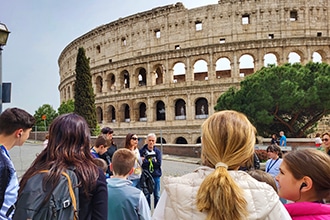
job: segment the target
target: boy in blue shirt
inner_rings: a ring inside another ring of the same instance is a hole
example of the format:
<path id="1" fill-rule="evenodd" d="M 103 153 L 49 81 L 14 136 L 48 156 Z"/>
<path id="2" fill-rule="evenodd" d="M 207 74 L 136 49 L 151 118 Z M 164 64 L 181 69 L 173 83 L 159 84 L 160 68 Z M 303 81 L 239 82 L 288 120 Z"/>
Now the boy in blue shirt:
<path id="1" fill-rule="evenodd" d="M 136 158 L 133 152 L 125 148 L 121 148 L 116 151 L 113 156 L 112 161 L 110 168 L 114 175 L 109 179 L 107 179 L 108 191 L 108 220 L 127 219 L 136 219 L 147 220 L 151 219 L 150 209 L 147 201 L 142 191 L 132 186 L 132 182 L 126 179 L 128 176 L 133 173 Z"/>

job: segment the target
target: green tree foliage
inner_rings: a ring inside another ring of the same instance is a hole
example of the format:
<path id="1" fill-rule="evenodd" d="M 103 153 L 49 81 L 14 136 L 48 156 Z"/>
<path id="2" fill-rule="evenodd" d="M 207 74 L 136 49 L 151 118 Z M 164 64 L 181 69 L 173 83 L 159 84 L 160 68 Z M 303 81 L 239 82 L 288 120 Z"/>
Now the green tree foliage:
<path id="1" fill-rule="evenodd" d="M 74 102 L 74 112 L 80 115 L 85 118 L 92 132 L 95 130 L 97 124 L 96 115 L 95 101 L 95 97 L 92 85 L 92 77 L 90 71 L 89 61 L 86 56 L 84 48 L 79 48 L 76 63 L 76 68 L 75 70 L 76 74 Z"/>
<path id="2" fill-rule="evenodd" d="M 266 137 L 283 130 L 288 137 L 304 137 L 313 132 L 319 120 L 330 113 L 330 98 L 329 94 L 330 82 L 330 66 L 325 63 L 314 63 L 310 62 L 304 66 L 298 63 L 292 64 L 286 64 L 282 66 L 272 66 L 264 67 L 240 83 L 240 89 L 232 88 L 220 96 L 215 107 L 216 111 L 227 109 L 233 109 L 245 113 L 257 129 L 259 134 Z"/>
<path id="3" fill-rule="evenodd" d="M 58 109 L 58 113 L 59 115 L 69 113 L 74 112 L 74 100 L 70 99 L 72 100 L 68 100 L 67 102 L 62 102 Z"/>
<path id="4" fill-rule="evenodd" d="M 48 104 L 44 104 L 35 111 L 34 117 L 36 118 L 36 122 L 35 126 L 37 130 L 41 131 L 45 131 L 49 130 L 47 129 L 52 122 L 58 115 L 52 106 Z M 43 115 L 45 117 L 45 121 L 43 118 Z"/>

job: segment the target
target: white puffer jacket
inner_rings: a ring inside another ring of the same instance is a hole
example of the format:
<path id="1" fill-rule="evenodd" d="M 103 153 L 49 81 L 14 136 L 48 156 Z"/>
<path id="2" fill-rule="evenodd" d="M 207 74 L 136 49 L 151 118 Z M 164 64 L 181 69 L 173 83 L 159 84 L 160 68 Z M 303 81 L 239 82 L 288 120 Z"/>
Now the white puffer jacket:
<path id="1" fill-rule="evenodd" d="M 163 220 L 161 219 L 172 220 L 180 219 L 187 220 L 199 220 L 206 219 L 206 213 L 198 212 L 196 205 L 196 195 L 199 187 L 207 175 L 211 173 L 214 169 L 202 166 L 193 172 L 180 177 L 164 177 L 164 191 L 158 203 L 153 215 L 153 220 Z M 280 201 L 278 196 L 271 186 L 265 183 L 256 180 L 244 171 L 228 171 L 238 185 L 240 187 L 244 190 L 245 196 L 248 206 L 249 216 L 245 219 L 250 219 L 259 220 L 263 219 L 268 220 L 273 220 L 292 219 Z"/>

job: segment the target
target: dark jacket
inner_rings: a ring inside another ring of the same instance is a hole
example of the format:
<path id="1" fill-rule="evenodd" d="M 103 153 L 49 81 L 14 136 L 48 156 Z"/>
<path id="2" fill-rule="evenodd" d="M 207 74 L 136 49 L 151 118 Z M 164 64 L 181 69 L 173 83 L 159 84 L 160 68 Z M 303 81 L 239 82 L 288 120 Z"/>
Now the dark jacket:
<path id="1" fill-rule="evenodd" d="M 162 161 L 162 157 L 161 152 L 159 149 L 154 146 L 153 152 L 154 151 L 156 155 L 151 157 L 147 156 L 149 151 L 147 146 L 149 145 L 145 144 L 140 150 L 140 153 L 141 157 L 144 157 L 144 160 L 142 162 L 142 168 L 149 171 L 153 177 L 160 177 L 162 174 L 161 165 Z M 153 164 L 150 164 L 151 163 Z"/>

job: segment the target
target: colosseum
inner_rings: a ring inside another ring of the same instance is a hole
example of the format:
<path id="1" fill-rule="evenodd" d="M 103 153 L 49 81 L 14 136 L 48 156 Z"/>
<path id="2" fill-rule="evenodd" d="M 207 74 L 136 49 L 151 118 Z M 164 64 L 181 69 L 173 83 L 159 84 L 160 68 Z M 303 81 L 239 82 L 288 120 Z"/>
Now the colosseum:
<path id="1" fill-rule="evenodd" d="M 219 0 L 217 4 L 188 9 L 181 3 L 163 6 L 122 18 L 100 26 L 77 38 L 64 48 L 58 59 L 60 78 L 59 90 L 61 102 L 74 98 L 76 56 L 79 47 L 84 47 L 90 62 L 93 86 L 96 97 L 97 116 L 100 126 L 111 126 L 115 131 L 115 135 L 125 135 L 129 132 L 145 135 L 150 132 L 155 132 L 161 139 L 163 143 L 186 143 L 191 144 L 200 143 L 200 126 L 205 119 L 214 112 L 214 107 L 219 96 L 231 86 L 237 86 L 248 75 L 269 64 L 281 65 L 288 62 L 300 62 L 304 64 L 310 61 L 330 63 L 330 17 L 328 0 Z"/>

